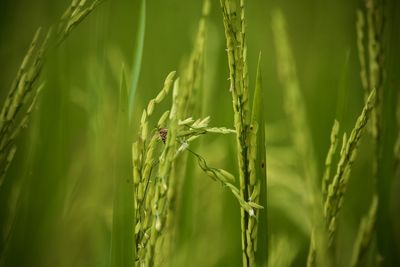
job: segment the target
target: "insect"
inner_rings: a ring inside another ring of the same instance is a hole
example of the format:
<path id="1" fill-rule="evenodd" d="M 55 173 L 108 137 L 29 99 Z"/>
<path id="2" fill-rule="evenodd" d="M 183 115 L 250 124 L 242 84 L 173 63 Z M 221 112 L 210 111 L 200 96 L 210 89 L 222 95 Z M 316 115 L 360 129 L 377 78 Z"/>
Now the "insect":
<path id="1" fill-rule="evenodd" d="M 160 137 L 160 138 L 165 145 L 166 141 L 168 130 L 167 128 L 160 128 L 158 129 Z"/>

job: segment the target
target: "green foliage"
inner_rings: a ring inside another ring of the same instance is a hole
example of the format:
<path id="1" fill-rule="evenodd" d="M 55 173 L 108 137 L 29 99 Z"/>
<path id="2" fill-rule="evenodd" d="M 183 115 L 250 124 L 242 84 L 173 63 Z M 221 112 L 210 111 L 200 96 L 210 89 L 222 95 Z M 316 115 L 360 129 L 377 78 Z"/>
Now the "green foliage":
<path id="1" fill-rule="evenodd" d="M 5 0 L 0 9 L 0 83 L 3 105 L 0 114 L 0 266 L 150 266 L 245 266 L 249 267 L 320 266 L 397 266 L 400 217 L 395 211 L 399 206 L 400 165 L 399 50 L 400 41 L 398 33 L 400 6 L 393 1 L 370 0 L 323 3 L 220 0 L 220 8 L 212 1 L 133 1 L 72 0 L 59 21 L 57 16 L 65 3 L 46 0 L 16 2 Z M 57 21 L 47 32 L 49 21 Z M 35 34 L 36 25 L 44 25 Z M 28 48 L 30 35 L 35 37 Z M 171 68 L 177 70 L 166 75 Z"/>

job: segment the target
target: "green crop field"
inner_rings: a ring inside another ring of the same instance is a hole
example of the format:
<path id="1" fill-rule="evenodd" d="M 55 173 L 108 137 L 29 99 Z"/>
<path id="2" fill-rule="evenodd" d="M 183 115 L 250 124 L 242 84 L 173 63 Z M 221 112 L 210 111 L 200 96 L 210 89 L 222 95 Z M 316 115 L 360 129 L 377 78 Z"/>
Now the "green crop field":
<path id="1" fill-rule="evenodd" d="M 292 267 L 400 267 L 400 2 L 396 0 L 305 1 L 183 0 L 151 1 L 147 0 L 1 0 L 0 8 L 0 267 L 159 267 Z"/>

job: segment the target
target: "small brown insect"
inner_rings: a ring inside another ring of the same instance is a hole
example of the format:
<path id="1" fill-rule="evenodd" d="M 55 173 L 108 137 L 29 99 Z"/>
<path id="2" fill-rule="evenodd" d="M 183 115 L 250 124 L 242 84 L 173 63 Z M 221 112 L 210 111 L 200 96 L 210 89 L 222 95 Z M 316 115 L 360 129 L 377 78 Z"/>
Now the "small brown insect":
<path id="1" fill-rule="evenodd" d="M 264 169 L 265 165 L 265 163 L 263 159 L 261 162 L 261 168 Z"/>
<path id="2" fill-rule="evenodd" d="M 159 131 L 160 138 L 165 145 L 166 141 L 168 130 L 167 128 L 159 128 L 158 132 Z"/>

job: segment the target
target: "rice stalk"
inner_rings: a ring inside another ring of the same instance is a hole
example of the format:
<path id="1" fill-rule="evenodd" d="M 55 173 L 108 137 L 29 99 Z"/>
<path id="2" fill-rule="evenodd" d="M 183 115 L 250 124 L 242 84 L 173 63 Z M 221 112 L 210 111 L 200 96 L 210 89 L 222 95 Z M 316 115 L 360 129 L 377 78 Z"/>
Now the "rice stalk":
<path id="1" fill-rule="evenodd" d="M 360 67 L 360 77 L 364 92 L 365 101 L 373 89 L 377 90 L 376 103 L 376 108 L 372 111 L 369 129 L 374 141 L 374 146 L 375 150 L 373 168 L 375 181 L 377 178 L 380 153 L 382 149 L 380 143 L 381 135 L 383 104 L 383 86 L 384 70 L 383 66 L 384 60 L 384 54 L 382 41 L 384 28 L 383 7 L 382 1 L 370 0 L 364 0 L 365 11 L 357 10 L 357 21 L 356 25 L 357 43 Z"/>
<path id="2" fill-rule="evenodd" d="M 1 174 L 0 187 L 3 182 L 7 170 L 14 156 L 16 150 L 15 139 L 22 127 L 27 125 L 21 125 L 22 120 L 19 115 L 22 109 L 27 106 L 34 104 L 38 92 L 36 87 L 34 85 L 38 79 L 44 62 L 44 55 L 48 45 L 49 33 L 40 45 L 39 39 L 41 30 L 39 28 L 35 34 L 27 53 L 24 58 L 2 108 L 0 115 L 0 162 Z M 28 112 L 23 120 L 27 122 L 28 121 L 30 112 Z"/>
<path id="3" fill-rule="evenodd" d="M 388 207 L 389 200 L 387 192 L 391 186 L 390 181 L 391 174 L 386 172 L 382 159 L 384 151 L 384 143 L 383 139 L 384 131 L 384 116 L 385 102 L 389 103 L 389 99 L 384 99 L 385 92 L 384 87 L 385 71 L 384 62 L 385 64 L 384 36 L 386 20 L 384 12 L 385 5 L 385 1 L 377 0 L 364 0 L 364 9 L 358 11 L 358 21 L 357 40 L 361 39 L 361 33 L 366 33 L 366 40 L 363 44 L 358 46 L 359 54 L 367 50 L 364 61 L 368 64 L 361 64 L 362 85 L 366 94 L 376 89 L 376 108 L 372 111 L 371 118 L 371 122 L 369 126 L 369 131 L 373 139 L 373 145 L 374 151 L 372 169 L 373 167 L 373 177 L 376 188 L 376 192 L 379 199 L 378 210 L 377 224 L 381 226 L 385 225 L 385 227 L 378 227 L 377 234 L 378 249 L 382 259 L 389 264 L 396 265 L 395 259 L 392 255 L 396 253 L 391 243 L 393 242 L 392 238 L 387 231 L 390 227 L 390 218 Z M 366 23 L 360 23 L 361 20 L 366 21 Z"/>
<path id="4" fill-rule="evenodd" d="M 348 183 L 352 166 L 357 156 L 357 148 L 361 137 L 374 107 L 375 101 L 375 90 L 373 90 L 369 96 L 365 105 L 353 128 L 349 137 L 344 133 L 342 141 L 342 146 L 339 160 L 337 164 L 335 175 L 331 179 L 330 171 L 332 162 L 332 158 L 335 152 L 335 148 L 337 144 L 337 138 L 339 127 L 338 121 L 334 123 L 331 134 L 331 145 L 326 157 L 325 170 L 323 179 L 323 196 L 322 200 L 324 204 L 324 215 L 326 232 L 328 248 L 332 249 L 337 222 L 336 222 L 338 214 L 343 204 L 344 198 Z M 321 238 L 325 239 L 326 238 L 316 231 L 316 227 L 314 226 L 311 236 L 310 246 L 307 261 L 307 267 L 316 266 L 316 260 L 318 255 L 317 251 Z M 324 251 L 319 248 L 321 253 Z"/>
<path id="5" fill-rule="evenodd" d="M 324 213 L 326 225 L 328 233 L 328 245 L 331 246 L 333 242 L 334 235 L 336 231 L 336 218 L 343 204 L 344 197 L 347 187 L 352 166 L 357 156 L 357 148 L 364 129 L 367 123 L 375 104 L 375 90 L 373 90 L 369 96 L 360 116 L 358 117 L 357 121 L 348 138 L 346 134 L 343 135 L 342 148 L 340 152 L 340 158 L 338 162 L 336 172 L 328 188 L 328 193 L 324 205 Z"/>
<path id="6" fill-rule="evenodd" d="M 35 103 L 41 87 L 36 85 L 39 79 L 48 53 L 53 43 L 51 39 L 53 33 L 51 29 L 48 30 L 44 38 L 40 42 L 41 28 L 39 28 L 35 34 L 28 50 L 20 66 L 16 76 L 10 88 L 0 113 L 0 188 L 3 183 L 8 168 L 16 152 L 15 140 L 22 128 L 27 127 L 32 108 Z M 57 44 L 61 44 L 66 39 L 69 34 L 86 16 L 90 14 L 101 1 L 94 1 L 91 5 L 87 6 L 85 1 L 78 2 L 74 0 L 65 12 L 58 23 L 59 32 Z M 23 109 L 26 109 L 24 115 L 20 115 Z"/>
<path id="7" fill-rule="evenodd" d="M 331 182 L 331 170 L 332 160 L 336 150 L 339 128 L 339 122 L 335 120 L 334 124 L 331 131 L 330 140 L 330 146 L 326 156 L 324 173 L 322 181 L 322 202 L 325 202 L 328 192 L 328 186 Z M 316 262 L 317 252 L 316 227 L 315 229 L 315 225 L 311 233 L 310 244 L 309 251 L 307 259 L 307 266 L 310 267 L 315 266 Z"/>
<path id="8" fill-rule="evenodd" d="M 25 113 L 14 130 L 8 138 L 9 138 L 9 143 L 14 143 L 21 130 L 27 127 L 29 122 L 30 116 L 37 101 L 37 99 L 40 93 L 44 86 L 44 84 L 41 84 L 37 89 L 34 96 L 33 97 L 29 106 L 25 112 Z M 3 157 L 1 162 L 2 166 L 0 176 L 0 188 L 5 178 L 6 174 L 6 173 L 13 159 L 16 152 L 17 148 L 15 144 L 13 144 L 8 150 L 8 154 L 3 164 Z"/>
<path id="9" fill-rule="evenodd" d="M 234 116 L 234 122 L 237 138 L 237 149 L 240 183 L 240 196 L 247 201 L 251 199 L 255 183 L 251 180 L 250 173 L 255 170 L 250 168 L 255 166 L 250 164 L 249 154 L 249 150 L 251 135 L 255 135 L 255 130 L 250 128 L 248 89 L 247 51 L 245 28 L 245 15 L 244 0 L 237 1 L 235 0 L 220 0 L 223 16 L 223 21 L 225 32 L 229 71 L 230 91 L 232 96 Z M 242 207 L 241 213 L 242 250 L 243 266 L 255 266 L 255 247 L 253 243 L 252 234 L 257 235 L 257 231 L 252 231 L 256 221 L 250 218 L 255 214 L 251 214 Z"/>

